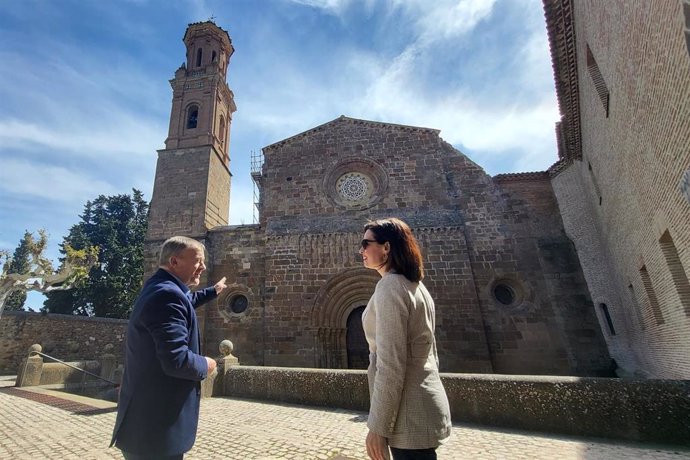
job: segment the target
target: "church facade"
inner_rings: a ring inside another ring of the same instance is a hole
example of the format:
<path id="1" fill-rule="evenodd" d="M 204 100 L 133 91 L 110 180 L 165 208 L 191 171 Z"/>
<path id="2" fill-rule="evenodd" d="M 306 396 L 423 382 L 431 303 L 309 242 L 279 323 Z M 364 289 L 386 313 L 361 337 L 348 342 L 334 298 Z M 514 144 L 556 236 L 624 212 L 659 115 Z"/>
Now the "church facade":
<path id="1" fill-rule="evenodd" d="M 425 283 L 436 302 L 438 346 L 442 371 L 516 374 L 611 375 L 611 360 L 575 246 L 567 234 L 549 171 L 491 176 L 440 137 L 439 130 L 341 117 L 263 148 L 264 163 L 252 176 L 260 189 L 259 224 L 228 227 L 230 185 L 229 130 L 236 104 L 224 78 L 233 49 L 229 34 L 211 22 L 190 24 L 184 36 L 188 59 L 171 80 L 173 99 L 167 148 L 159 151 L 147 241 L 148 268 L 153 269 L 157 249 L 165 238 L 179 233 L 201 240 L 207 248 L 207 281 L 227 276 L 230 286 L 215 302 L 199 309 L 205 353 L 213 355 L 220 340 L 231 339 L 241 363 L 254 365 L 343 368 L 365 368 L 369 357 L 361 327 L 361 313 L 375 287 L 379 274 L 363 268 L 358 252 L 363 226 L 370 219 L 393 216 L 406 220 L 421 243 L 426 269 Z"/>

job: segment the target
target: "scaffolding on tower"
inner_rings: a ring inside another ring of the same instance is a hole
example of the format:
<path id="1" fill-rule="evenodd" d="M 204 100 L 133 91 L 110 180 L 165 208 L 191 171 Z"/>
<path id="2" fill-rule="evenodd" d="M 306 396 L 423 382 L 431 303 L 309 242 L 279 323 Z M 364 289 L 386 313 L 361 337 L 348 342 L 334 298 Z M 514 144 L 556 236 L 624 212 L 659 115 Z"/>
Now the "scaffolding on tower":
<path id="1" fill-rule="evenodd" d="M 251 163 L 251 175 L 253 182 L 253 223 L 258 224 L 260 219 L 261 205 L 261 188 L 262 170 L 264 159 L 263 153 L 261 150 L 257 151 L 252 150 L 250 153 Z"/>

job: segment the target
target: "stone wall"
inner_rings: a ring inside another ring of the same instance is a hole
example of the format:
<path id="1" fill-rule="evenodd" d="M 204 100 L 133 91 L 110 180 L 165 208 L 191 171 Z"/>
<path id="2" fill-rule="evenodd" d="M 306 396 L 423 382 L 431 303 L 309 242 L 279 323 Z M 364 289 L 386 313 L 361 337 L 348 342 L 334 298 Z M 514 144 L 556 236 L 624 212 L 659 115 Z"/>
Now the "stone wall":
<path id="1" fill-rule="evenodd" d="M 690 126 L 687 108 L 690 104 L 690 61 L 683 25 L 690 10 L 679 1 L 641 2 L 633 8 L 621 2 L 574 1 L 574 31 L 565 35 L 575 38 L 577 87 L 580 115 L 566 111 L 564 118 L 573 117 L 581 129 L 581 157 L 561 167 L 553 183 L 568 233 L 576 245 L 600 323 L 612 355 L 624 372 L 662 378 L 689 378 L 690 372 L 690 202 L 683 190 L 683 178 L 690 166 Z M 557 70 L 557 82 L 569 71 L 569 67 Z M 561 49 L 560 45 L 552 44 L 552 50 Z M 604 311 L 609 311 L 610 327 Z"/>
<path id="2" fill-rule="evenodd" d="M 230 188 L 230 174 L 225 165 L 219 160 L 215 151 L 208 146 L 159 151 L 147 233 L 147 241 L 162 241 L 174 235 L 182 235 L 197 238 L 205 236 L 207 229 L 213 226 L 227 223 L 228 214 L 227 199 L 229 199 L 229 192 L 224 195 L 223 202 L 212 203 L 212 197 L 217 197 L 217 187 L 224 186 L 226 191 Z M 214 180 L 214 184 L 209 183 L 210 178 Z"/>
<path id="3" fill-rule="evenodd" d="M 127 324 L 126 320 L 63 315 L 5 311 L 0 318 L 0 373 L 7 375 L 15 375 L 22 360 L 27 357 L 30 346 L 37 343 L 43 346 L 43 353 L 65 361 L 100 360 L 108 344 L 113 344 L 116 357 L 121 364 L 124 356 L 123 350 Z"/>
<path id="4" fill-rule="evenodd" d="M 690 445 L 690 381 L 587 378 L 452 374 L 442 374 L 442 380 L 448 395 L 453 421 L 508 428 L 580 436 L 612 438 L 621 440 Z M 229 369 L 223 376 L 223 396 L 267 400 L 278 402 L 343 408 L 368 411 L 369 401 L 366 371 L 346 370 L 325 370 L 237 366 Z"/>
<path id="5" fill-rule="evenodd" d="M 421 245 L 426 271 L 425 283 L 436 303 L 437 339 L 442 371 L 565 375 L 602 375 L 610 372 L 610 362 L 573 245 L 566 236 L 547 172 L 490 177 L 475 163 L 441 139 L 436 130 L 342 117 L 264 149 L 265 159 L 261 174 L 261 225 L 255 226 L 216 227 L 204 238 L 209 252 L 209 283 L 226 275 L 233 287 L 216 302 L 200 310 L 208 350 L 224 338 L 232 338 L 242 363 L 276 366 L 347 368 L 348 364 L 347 325 L 351 315 L 367 304 L 378 279 L 376 273 L 363 268 L 358 251 L 364 225 L 370 219 L 393 216 L 408 222 Z M 362 196 L 351 200 L 343 195 L 342 181 L 349 176 Z M 228 311 L 236 295 L 245 295 L 250 306 L 238 315 Z M 512 293 L 513 299 L 501 304 L 495 292 L 499 287 Z"/>
<path id="6" fill-rule="evenodd" d="M 227 277 L 228 288 L 216 299 L 197 309 L 202 339 L 203 352 L 212 357 L 218 353 L 218 345 L 222 340 L 231 338 L 235 346 L 235 353 L 247 364 L 264 365 L 264 289 L 265 277 L 264 266 L 265 238 L 261 229 L 256 225 L 241 226 L 219 227 L 209 232 L 206 242 L 206 248 L 208 252 L 206 279 L 202 281 L 202 286 L 218 281 L 223 276 Z M 248 301 L 246 311 L 239 313 L 233 312 L 230 303 L 239 295 L 245 296 Z"/>
<path id="7" fill-rule="evenodd" d="M 474 273 L 479 289 L 495 373 L 562 375 L 605 376 L 611 375 L 609 358 L 581 270 L 577 252 L 565 233 L 557 202 L 547 172 L 500 175 L 494 178 L 493 202 L 487 203 L 494 210 L 493 224 L 486 218 L 468 223 L 469 247 L 474 260 Z M 499 285 L 509 286 L 514 292 L 516 300 L 508 305 L 497 300 L 494 290 Z M 492 209 L 476 213 L 475 216 L 490 215 Z"/>

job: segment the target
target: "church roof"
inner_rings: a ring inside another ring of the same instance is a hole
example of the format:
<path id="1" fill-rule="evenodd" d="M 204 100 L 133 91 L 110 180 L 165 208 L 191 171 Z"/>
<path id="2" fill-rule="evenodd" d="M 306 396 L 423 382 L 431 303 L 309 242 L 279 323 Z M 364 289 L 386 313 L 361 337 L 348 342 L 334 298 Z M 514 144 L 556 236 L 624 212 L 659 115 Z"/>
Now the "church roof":
<path id="1" fill-rule="evenodd" d="M 439 134 L 440 130 L 436 129 L 389 123 L 352 118 L 341 115 L 340 117 L 308 130 L 264 147 L 264 151 L 270 150 L 281 147 L 315 132 L 321 131 L 337 124 L 348 123 L 348 124 L 378 126 L 396 128 L 405 131 L 429 132 L 430 133 Z"/>
<path id="2" fill-rule="evenodd" d="M 493 180 L 497 182 L 516 182 L 523 181 L 546 180 L 550 180 L 550 175 L 548 171 L 536 171 L 534 172 L 528 172 L 506 173 L 500 174 L 493 176 Z"/>
<path id="3" fill-rule="evenodd" d="M 555 172 L 563 169 L 556 167 L 558 163 L 569 164 L 573 161 L 582 157 L 578 70 L 577 65 L 575 28 L 574 19 L 573 0 L 543 0 L 547 30 L 549 41 L 556 89 L 561 119 L 556 128 L 557 132 L 559 161 L 551 169 Z"/>

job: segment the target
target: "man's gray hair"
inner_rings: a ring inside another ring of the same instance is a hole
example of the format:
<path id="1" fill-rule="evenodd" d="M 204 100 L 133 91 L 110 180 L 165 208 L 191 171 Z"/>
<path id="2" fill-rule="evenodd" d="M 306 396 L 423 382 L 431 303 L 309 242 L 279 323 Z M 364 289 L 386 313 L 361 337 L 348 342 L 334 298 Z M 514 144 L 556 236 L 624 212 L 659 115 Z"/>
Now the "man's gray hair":
<path id="1" fill-rule="evenodd" d="M 167 266 L 171 257 L 178 255 L 185 250 L 191 248 L 204 250 L 204 245 L 200 242 L 191 238 L 183 236 L 173 236 L 165 241 L 161 247 L 159 259 L 159 266 Z"/>

